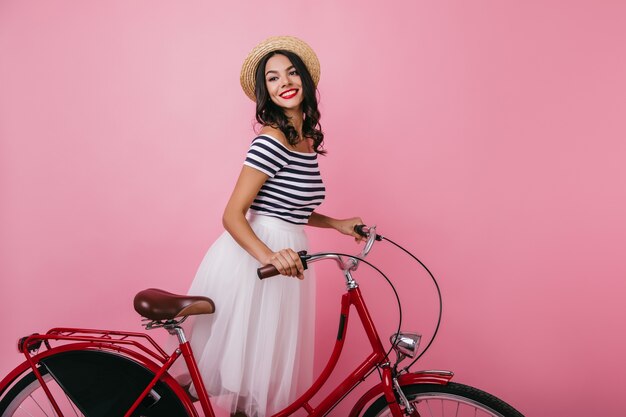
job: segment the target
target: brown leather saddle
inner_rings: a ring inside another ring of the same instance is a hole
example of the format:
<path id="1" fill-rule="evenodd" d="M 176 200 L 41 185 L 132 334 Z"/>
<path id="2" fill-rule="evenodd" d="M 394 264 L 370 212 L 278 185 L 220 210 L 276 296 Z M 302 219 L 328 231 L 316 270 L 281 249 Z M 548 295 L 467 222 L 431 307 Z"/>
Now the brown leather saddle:
<path id="1" fill-rule="evenodd" d="M 151 288 L 138 292 L 134 299 L 134 310 L 143 317 L 153 320 L 172 320 L 177 317 L 205 314 L 212 314 L 215 310 L 215 306 L 213 301 L 209 297 L 199 296 L 178 295 L 159 289 Z"/>

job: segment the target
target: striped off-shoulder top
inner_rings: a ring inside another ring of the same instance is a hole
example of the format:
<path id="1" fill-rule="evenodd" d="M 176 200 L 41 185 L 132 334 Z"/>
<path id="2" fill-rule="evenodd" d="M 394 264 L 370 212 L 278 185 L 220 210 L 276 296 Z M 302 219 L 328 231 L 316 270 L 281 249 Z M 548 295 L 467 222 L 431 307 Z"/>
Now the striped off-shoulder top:
<path id="1" fill-rule="evenodd" d="M 250 207 L 250 211 L 258 214 L 276 217 L 288 222 L 298 224 L 306 224 L 311 214 L 322 202 L 325 196 L 325 188 L 321 178 L 317 160 L 317 153 L 310 153 L 296 152 L 289 149 L 277 139 L 264 133 L 254 139 L 246 156 L 244 164 L 265 173 L 269 177 L 263 185 Z"/>

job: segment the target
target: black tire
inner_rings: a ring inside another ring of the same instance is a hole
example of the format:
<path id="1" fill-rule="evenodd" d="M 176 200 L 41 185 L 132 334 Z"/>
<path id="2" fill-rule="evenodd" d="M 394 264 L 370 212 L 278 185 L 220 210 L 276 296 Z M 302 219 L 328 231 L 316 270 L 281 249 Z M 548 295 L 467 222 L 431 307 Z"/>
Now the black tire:
<path id="1" fill-rule="evenodd" d="M 419 416 L 440 417 L 462 417 L 466 416 L 479 417 L 487 416 L 494 417 L 525 417 L 508 404 L 494 396 L 478 389 L 465 385 L 451 382 L 446 385 L 424 384 L 403 385 L 402 390 L 409 401 L 417 409 Z M 362 417 L 376 417 L 391 416 L 386 400 L 383 395 L 370 405 Z"/>
<path id="2" fill-rule="evenodd" d="M 65 352 L 50 356 L 42 360 L 38 369 L 64 415 L 94 417 L 107 417 L 124 414 L 155 375 L 138 363 L 120 355 L 99 351 L 78 351 Z M 8 390 L 3 393 L 0 399 L 0 417 L 41 416 L 57 416 L 41 385 L 32 371 L 28 371 L 16 380 Z M 159 381 L 150 393 L 139 406 L 133 416 L 160 417 L 170 417 L 188 416 L 180 400 L 168 385 Z"/>

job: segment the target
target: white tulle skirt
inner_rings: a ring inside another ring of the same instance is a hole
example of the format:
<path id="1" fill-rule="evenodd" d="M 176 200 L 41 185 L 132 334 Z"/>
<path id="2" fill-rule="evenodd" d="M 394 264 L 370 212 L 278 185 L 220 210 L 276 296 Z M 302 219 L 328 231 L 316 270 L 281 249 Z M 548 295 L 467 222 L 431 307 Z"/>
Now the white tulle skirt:
<path id="1" fill-rule="evenodd" d="M 202 376 L 213 403 L 231 412 L 242 411 L 249 416 L 262 417 L 276 413 L 302 394 L 312 381 L 314 340 L 315 286 L 312 270 L 305 271 L 305 280 L 281 276 L 259 280 L 255 270 L 261 265 L 236 243 L 229 233 L 224 232 L 211 247 L 204 258 L 188 293 L 208 296 L 215 302 L 216 310 L 212 315 L 198 316 L 193 325 L 190 340 Z M 249 218 L 251 226 L 259 238 L 273 250 L 292 248 L 297 251 L 308 249 L 308 242 L 302 225 L 296 225 L 268 216 L 254 215 Z"/>

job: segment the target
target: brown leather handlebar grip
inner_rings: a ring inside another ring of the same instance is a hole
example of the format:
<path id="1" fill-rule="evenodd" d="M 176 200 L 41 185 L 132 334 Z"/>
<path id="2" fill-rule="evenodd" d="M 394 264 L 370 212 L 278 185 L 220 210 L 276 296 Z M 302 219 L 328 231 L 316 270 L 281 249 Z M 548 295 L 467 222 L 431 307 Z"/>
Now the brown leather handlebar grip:
<path id="1" fill-rule="evenodd" d="M 278 275 L 279 275 L 279 272 L 274 265 L 270 264 L 264 266 L 257 269 L 257 274 L 259 278 L 259 279 L 263 279 Z"/>
<path id="2" fill-rule="evenodd" d="M 280 274 L 274 265 L 270 264 L 264 266 L 257 269 L 257 275 L 259 279 L 263 279 L 275 276 Z M 305 251 L 299 251 L 298 254 L 304 267 L 305 271 L 308 267 L 306 260 L 310 258 Z"/>

